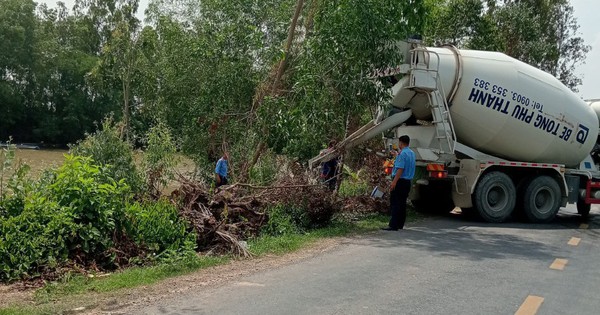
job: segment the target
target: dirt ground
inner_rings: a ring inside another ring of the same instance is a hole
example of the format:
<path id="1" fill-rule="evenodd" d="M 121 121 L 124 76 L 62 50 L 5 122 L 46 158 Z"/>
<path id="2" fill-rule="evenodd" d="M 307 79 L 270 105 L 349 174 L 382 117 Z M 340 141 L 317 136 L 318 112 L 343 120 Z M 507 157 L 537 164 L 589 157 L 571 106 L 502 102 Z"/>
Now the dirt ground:
<path id="1" fill-rule="evenodd" d="M 29 166 L 30 170 L 28 176 L 33 179 L 39 178 L 43 171 L 61 166 L 65 159 L 64 155 L 70 153 L 66 150 L 54 149 L 31 150 L 25 149 L 15 149 L 15 164 L 20 162 Z M 175 169 L 179 173 L 185 175 L 192 174 L 195 168 L 194 162 L 190 159 L 182 155 L 178 156 L 179 162 Z M 179 183 L 175 181 L 170 181 L 164 191 L 165 194 L 169 194 L 178 187 Z M 142 155 L 142 151 L 136 151 L 135 154 L 136 163 L 139 165 Z M 12 172 L 8 171 L 4 179 L 6 179 Z M 213 166 L 205 166 L 209 169 Z M 2 161 L 1 156 L 0 161 Z"/>
<path id="2" fill-rule="evenodd" d="M 322 239 L 317 243 L 298 251 L 280 256 L 271 255 L 259 258 L 233 261 L 227 264 L 208 268 L 193 273 L 164 280 L 153 285 L 101 294 L 90 293 L 83 296 L 68 297 L 69 301 L 57 301 L 69 310 L 65 314 L 115 315 L 120 314 L 127 314 L 165 299 L 173 298 L 189 291 L 211 286 L 220 286 L 240 278 L 254 273 L 276 268 L 295 263 L 324 253 L 347 241 L 347 238 Z M 21 285 L 13 285 L 9 286 L 0 286 L 0 307 L 5 307 L 16 302 L 29 302 L 34 305 L 34 289 L 25 287 Z"/>
<path id="3" fill-rule="evenodd" d="M 254 273 L 277 268 L 304 260 L 313 257 L 330 250 L 341 244 L 348 239 L 342 238 L 336 238 L 334 239 L 324 239 L 318 243 L 299 251 L 281 256 L 269 256 L 256 259 L 242 260 L 234 261 L 228 264 L 205 269 L 195 273 L 166 280 L 158 284 L 148 287 L 141 287 L 130 291 L 126 297 L 119 301 L 117 300 L 109 301 L 111 305 L 100 306 L 86 314 L 127 314 L 137 309 L 143 308 L 148 305 L 156 303 L 163 299 L 173 298 L 184 293 L 204 287 L 211 286 L 220 286 L 240 278 Z"/>
<path id="4" fill-rule="evenodd" d="M 26 301 L 32 301 L 33 293 L 34 289 L 29 287 L 24 286 L 21 284 L 17 284 L 13 285 L 0 285 L 0 308 L 6 307 L 17 302 Z"/>

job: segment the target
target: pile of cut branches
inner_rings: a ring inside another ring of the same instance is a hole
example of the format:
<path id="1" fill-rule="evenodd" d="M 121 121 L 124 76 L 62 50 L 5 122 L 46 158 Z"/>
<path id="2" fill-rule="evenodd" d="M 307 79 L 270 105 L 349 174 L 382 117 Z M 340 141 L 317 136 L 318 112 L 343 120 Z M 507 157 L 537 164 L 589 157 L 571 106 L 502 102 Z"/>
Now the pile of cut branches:
<path id="1" fill-rule="evenodd" d="M 389 201 L 387 197 L 376 199 L 369 196 L 357 196 L 345 198 L 342 202 L 341 212 L 344 214 L 359 216 L 368 214 L 375 213 L 387 214 L 389 210 Z"/>
<path id="2" fill-rule="evenodd" d="M 303 170 L 300 165 L 293 165 L 287 169 L 269 186 L 260 186 L 239 183 L 222 187 L 215 193 L 211 192 L 208 185 L 182 177 L 178 180 L 182 185 L 172 193 L 171 199 L 178 207 L 180 215 L 189 222 L 197 237 L 197 243 L 199 251 L 211 251 L 217 253 L 231 253 L 235 255 L 245 257 L 250 255 L 244 241 L 259 234 L 263 226 L 267 224 L 269 219 L 268 209 L 282 205 L 303 209 L 302 219 L 306 219 L 307 227 L 321 227 L 329 224 L 334 214 L 339 212 L 346 216 L 356 217 L 372 213 L 387 213 L 389 206 L 387 198 L 375 199 L 368 196 L 357 196 L 343 199 L 339 199 L 323 185 L 311 178 L 311 174 Z M 369 184 L 385 190 L 390 184 L 381 170 L 381 157 L 368 157 L 365 161 L 366 170 L 369 174 Z"/>
<path id="3" fill-rule="evenodd" d="M 324 185 L 318 184 L 310 184 L 306 176 L 298 175 L 281 179 L 262 198 L 267 205 L 273 205 L 282 204 L 299 206 L 303 208 L 310 227 L 320 227 L 325 226 L 331 221 L 332 215 L 340 210 L 340 203 L 335 201 L 335 196 Z"/>
<path id="4" fill-rule="evenodd" d="M 370 175 L 369 179 L 369 183 L 372 187 L 377 186 L 381 189 L 379 190 L 384 190 L 389 189 L 390 181 L 387 175 L 385 175 L 383 165 L 385 159 L 374 154 L 372 154 L 367 156 L 364 160 L 364 164 L 363 169 Z"/>
<path id="5" fill-rule="evenodd" d="M 246 257 L 251 256 L 242 240 L 258 235 L 261 227 L 267 220 L 266 214 L 261 211 L 261 204 L 256 197 L 235 191 L 221 190 L 213 195 L 209 194 L 209 189 L 204 184 L 184 179 L 180 188 L 171 193 L 172 199 L 179 207 L 180 215 L 188 221 L 197 236 L 198 250 L 208 250 L 218 253 L 232 253 L 238 256 Z"/>
<path id="6" fill-rule="evenodd" d="M 304 209 L 308 224 L 312 227 L 324 226 L 329 223 L 334 213 L 339 210 L 341 204 L 334 202 L 332 194 L 321 185 L 317 184 L 309 184 L 307 178 L 303 176 L 291 176 L 278 181 L 271 186 L 257 186 L 242 184 L 236 184 L 222 187 L 215 193 L 211 193 L 207 185 L 184 178 L 180 178 L 181 186 L 171 194 L 171 201 L 177 205 L 181 216 L 187 220 L 197 236 L 198 249 L 202 251 L 211 251 L 217 253 L 232 253 L 237 256 L 246 257 L 250 255 L 243 240 L 259 235 L 261 229 L 268 221 L 267 209 L 272 206 L 284 204 L 298 206 Z"/>

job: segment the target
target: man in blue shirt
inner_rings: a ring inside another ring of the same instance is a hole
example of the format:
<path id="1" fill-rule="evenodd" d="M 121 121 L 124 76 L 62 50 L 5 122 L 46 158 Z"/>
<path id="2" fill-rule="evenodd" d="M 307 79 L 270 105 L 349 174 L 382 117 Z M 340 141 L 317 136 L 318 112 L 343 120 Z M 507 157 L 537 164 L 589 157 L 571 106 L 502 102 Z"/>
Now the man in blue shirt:
<path id="1" fill-rule="evenodd" d="M 228 153 L 224 152 L 223 156 L 219 159 L 216 165 L 215 171 L 215 175 L 216 185 L 215 185 L 217 188 L 228 183 L 227 172 L 228 174 Z"/>
<path id="2" fill-rule="evenodd" d="M 409 148 L 410 138 L 406 135 L 404 135 L 399 138 L 399 146 L 401 151 L 395 159 L 392 174 L 393 179 L 390 188 L 390 206 L 391 218 L 388 227 L 382 228 L 383 230 L 392 231 L 396 231 L 399 229 L 403 229 L 406 218 L 406 203 L 411 187 L 412 180 L 415 174 L 416 162 L 415 153 Z"/>

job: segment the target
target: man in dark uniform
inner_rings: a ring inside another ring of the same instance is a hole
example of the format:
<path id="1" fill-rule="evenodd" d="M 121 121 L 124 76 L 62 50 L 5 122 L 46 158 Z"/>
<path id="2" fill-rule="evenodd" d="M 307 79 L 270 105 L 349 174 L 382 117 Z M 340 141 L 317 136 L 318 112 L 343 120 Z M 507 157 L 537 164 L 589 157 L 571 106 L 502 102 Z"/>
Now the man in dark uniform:
<path id="1" fill-rule="evenodd" d="M 416 160 L 414 152 L 409 148 L 410 138 L 406 135 L 404 135 L 399 138 L 399 146 L 401 151 L 395 159 L 392 174 L 393 179 L 390 188 L 390 206 L 391 218 L 387 227 L 381 229 L 388 231 L 396 231 L 399 229 L 403 229 L 406 218 L 406 204 L 409 192 L 410 192 L 412 180 L 415 174 L 416 164 Z"/>
<path id="2" fill-rule="evenodd" d="M 321 173 L 320 177 L 323 182 L 330 191 L 334 191 L 336 186 L 337 178 L 337 166 L 338 162 L 337 157 L 327 161 L 322 164 Z M 330 152 L 335 149 L 336 142 L 333 140 L 328 143 L 328 148 L 322 151 L 321 154 L 325 154 Z"/>

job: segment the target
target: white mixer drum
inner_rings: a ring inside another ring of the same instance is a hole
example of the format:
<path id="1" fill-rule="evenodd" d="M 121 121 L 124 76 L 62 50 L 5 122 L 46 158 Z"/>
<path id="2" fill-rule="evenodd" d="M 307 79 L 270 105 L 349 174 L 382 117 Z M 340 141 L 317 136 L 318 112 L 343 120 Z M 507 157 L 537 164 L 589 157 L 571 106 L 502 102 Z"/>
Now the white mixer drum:
<path id="1" fill-rule="evenodd" d="M 446 99 L 450 96 L 455 85 L 459 85 L 449 107 L 458 141 L 485 153 L 511 160 L 520 161 L 564 164 L 568 166 L 576 166 L 589 154 L 596 141 L 599 125 L 599 117 L 590 106 L 573 93 L 557 79 L 549 74 L 501 53 L 478 51 L 460 50 L 460 64 L 454 52 L 448 48 L 427 48 L 440 56 L 439 73 Z M 422 106 L 427 106 L 426 98 L 416 97 L 406 106 L 412 108 L 414 113 L 422 113 Z M 456 82 L 457 64 L 461 66 L 462 74 L 460 81 Z M 431 57 L 430 68 L 436 69 L 437 58 Z M 426 120 L 426 116 L 417 118 Z M 600 108 L 600 101 L 596 107 Z"/>
<path id="2" fill-rule="evenodd" d="M 600 123 L 600 99 L 596 99 L 594 100 L 590 100 L 586 101 L 591 107 L 594 111 L 598 117 Z"/>

